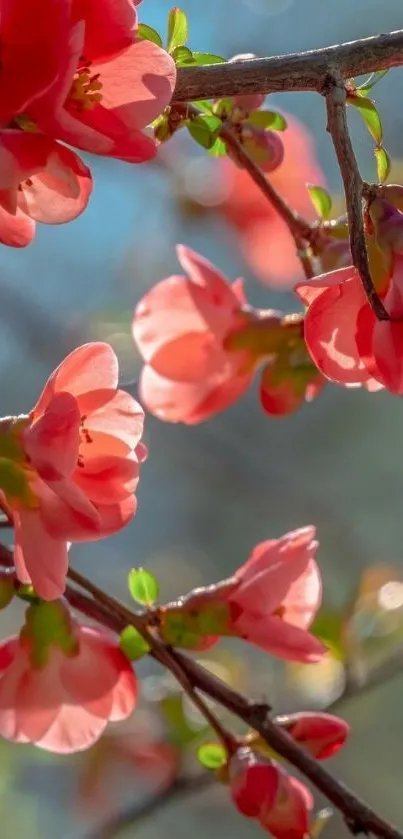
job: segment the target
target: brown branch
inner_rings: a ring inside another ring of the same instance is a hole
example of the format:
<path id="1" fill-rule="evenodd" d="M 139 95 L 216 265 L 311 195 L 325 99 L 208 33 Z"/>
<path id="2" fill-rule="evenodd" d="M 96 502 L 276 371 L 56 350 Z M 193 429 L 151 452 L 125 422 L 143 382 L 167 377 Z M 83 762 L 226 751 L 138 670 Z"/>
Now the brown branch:
<path id="1" fill-rule="evenodd" d="M 172 660 L 181 668 L 186 680 L 195 689 L 204 693 L 224 707 L 261 735 L 268 745 L 302 773 L 343 814 L 348 826 L 353 833 L 364 832 L 371 832 L 382 839 L 403 839 L 403 835 L 392 825 L 386 821 L 335 778 L 319 763 L 306 752 L 279 726 L 271 719 L 269 705 L 254 702 L 234 690 L 205 669 L 199 664 L 181 653 L 170 649 L 170 661 L 166 659 L 163 645 L 147 633 L 147 640 L 151 645 L 150 655 L 173 672 Z M 109 606 L 94 604 L 96 608 L 93 613 L 91 599 L 81 597 L 81 609 L 86 614 L 97 619 L 104 609 L 112 609 L 112 613 L 105 622 L 107 626 L 120 632 L 128 622 L 123 616 L 129 614 L 129 622 L 144 634 L 144 620 L 136 614 L 132 613 L 108 595 L 103 594 L 102 599 L 107 598 Z M 93 594 L 95 586 L 79 574 L 83 587 Z M 72 593 L 69 588 L 65 594 L 69 602 L 77 608 L 77 599 L 71 597 Z"/>
<path id="2" fill-rule="evenodd" d="M 322 92 L 327 80 L 329 70 L 333 68 L 345 79 L 383 69 L 387 69 L 403 65 L 403 30 L 382 34 L 320 49 L 277 56 L 206 66 L 179 68 L 176 88 L 173 98 L 176 103 L 259 92 L 266 93 L 282 91 L 315 91 Z"/>
<path id="3" fill-rule="evenodd" d="M 339 71 L 329 72 L 324 92 L 326 100 L 327 118 L 328 122 L 327 127 L 332 139 L 342 177 L 346 199 L 346 206 L 350 237 L 350 246 L 353 263 L 358 272 L 369 303 L 378 319 L 383 320 L 389 320 L 388 314 L 374 287 L 371 276 L 366 246 L 363 218 L 363 185 L 349 134 L 346 112 L 346 91 L 344 83 Z"/>

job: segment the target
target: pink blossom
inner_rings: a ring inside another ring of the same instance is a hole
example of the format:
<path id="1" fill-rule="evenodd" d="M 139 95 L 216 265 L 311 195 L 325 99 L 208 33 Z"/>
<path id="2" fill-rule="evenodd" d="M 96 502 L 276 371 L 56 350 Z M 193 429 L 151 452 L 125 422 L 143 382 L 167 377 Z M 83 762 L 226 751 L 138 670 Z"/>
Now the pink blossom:
<path id="1" fill-rule="evenodd" d="M 134 708 L 137 696 L 137 682 L 130 664 L 108 633 L 72 622 L 59 602 L 29 608 L 26 623 L 19 637 L 11 637 L 0 644 L 0 735 L 7 740 L 22 743 L 32 743 L 45 750 L 57 753 L 69 753 L 89 748 L 101 736 L 108 722 L 126 719 Z M 37 612 L 52 606 L 52 613 L 46 613 L 45 621 L 50 622 L 53 632 L 46 640 L 43 634 L 43 615 Z"/>
<path id="2" fill-rule="evenodd" d="M 238 810 L 247 817 L 257 819 L 262 827 L 278 839 L 301 839 L 309 834 L 310 815 L 313 808 L 313 797 L 304 784 L 291 776 L 278 764 L 261 758 L 246 747 L 237 751 L 230 761 L 229 766 L 231 796 Z"/>
<path id="3" fill-rule="evenodd" d="M 177 246 L 178 259 L 188 276 L 172 276 L 158 283 L 138 304 L 133 318 L 133 336 L 146 363 L 140 378 L 140 397 L 147 408 L 159 418 L 175 422 L 196 423 L 227 407 L 243 394 L 252 380 L 255 359 L 247 351 L 227 349 L 225 343 L 229 336 L 249 323 L 253 315 L 246 309 L 242 287 L 238 282 L 230 286 L 223 275 L 207 260 L 184 246 Z"/>
<path id="4" fill-rule="evenodd" d="M 234 636 L 239 637 L 282 659 L 309 662 L 315 662 L 321 658 L 325 651 L 324 645 L 307 630 L 320 606 L 322 589 L 320 573 L 314 557 L 318 546 L 315 536 L 315 528 L 309 526 L 286 534 L 279 539 L 273 539 L 259 544 L 255 547 L 246 563 L 238 569 L 232 577 L 218 584 L 195 590 L 162 609 L 160 632 L 166 642 L 191 648 L 206 649 L 214 644 L 222 636 Z M 204 637 L 205 645 L 200 644 Z"/>
<path id="5" fill-rule="evenodd" d="M 23 465 L 31 492 L 25 503 L 15 498 L 9 499 L 14 508 L 15 526 L 15 560 L 19 579 L 24 582 L 31 581 L 39 595 L 45 599 L 54 599 L 64 591 L 67 568 L 67 542 L 100 539 L 119 530 L 131 520 L 136 510 L 135 490 L 139 479 L 139 466 L 146 455 L 146 449 L 141 442 L 144 414 L 137 402 L 128 394 L 118 389 L 118 361 L 109 344 L 91 343 L 74 350 L 50 376 L 36 405 L 26 420 L 22 435 L 22 444 L 28 461 Z"/>

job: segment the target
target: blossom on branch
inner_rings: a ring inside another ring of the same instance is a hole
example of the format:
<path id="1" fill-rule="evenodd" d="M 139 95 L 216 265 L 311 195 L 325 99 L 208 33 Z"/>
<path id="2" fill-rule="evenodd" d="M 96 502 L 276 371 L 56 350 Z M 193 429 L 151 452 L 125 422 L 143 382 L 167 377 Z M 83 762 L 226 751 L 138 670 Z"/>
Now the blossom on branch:
<path id="1" fill-rule="evenodd" d="M 0 486 L 14 514 L 15 536 L 15 562 L 19 578 L 24 584 L 31 581 L 40 597 L 48 600 L 56 598 L 64 591 L 68 560 L 68 543 L 100 539 L 121 529 L 132 519 L 136 510 L 135 490 L 139 479 L 139 468 L 147 453 L 141 441 L 144 415 L 138 403 L 128 394 L 118 389 L 118 361 L 109 344 L 91 343 L 74 350 L 50 376 L 36 405 L 27 417 L 6 419 L 0 426 L 0 445 L 4 449 L 3 474 L 0 469 Z"/>
<path id="2" fill-rule="evenodd" d="M 358 273 L 354 267 L 346 267 L 298 284 L 295 289 L 298 296 L 308 307 L 305 319 L 305 341 L 311 357 L 323 375 L 335 382 L 346 385 L 363 385 L 372 391 L 384 387 L 394 393 L 402 395 L 403 389 L 403 214 L 385 201 L 377 198 L 371 206 L 370 211 L 373 234 L 368 237 L 370 269 L 375 288 L 391 319 L 381 321 L 377 319 L 367 299 Z"/>
<path id="3" fill-rule="evenodd" d="M 262 827 L 278 839 L 302 839 L 309 834 L 310 818 L 313 807 L 313 797 L 306 786 L 291 776 L 278 764 L 260 757 L 247 747 L 237 751 L 229 761 L 229 771 L 231 794 L 232 799 L 237 808 L 244 816 L 256 819 Z"/>
<path id="4" fill-rule="evenodd" d="M 135 163 L 150 159 L 155 154 L 156 146 L 154 139 L 142 130 L 169 104 L 174 87 L 176 74 L 174 61 L 167 53 L 152 42 L 139 39 L 136 34 L 137 24 L 135 8 L 128 0 L 102 0 L 101 5 L 87 0 L 46 0 L 52 22 L 41 35 L 41 40 L 36 41 L 36 26 L 32 27 L 29 43 L 30 56 L 38 62 L 54 62 L 55 43 L 59 45 L 57 71 L 52 82 L 32 93 L 29 72 L 26 93 L 23 88 L 23 82 L 19 81 L 21 104 L 16 111 L 11 98 L 8 119 L 18 118 L 18 123 L 23 129 L 27 121 L 42 133 L 89 152 L 115 157 Z M 32 0 L 13 0 L 5 5 L 13 7 L 7 18 L 7 35 L 11 42 L 25 26 L 26 9 L 32 7 Z M 53 7 L 63 7 L 58 17 Z"/>
<path id="5" fill-rule="evenodd" d="M 243 395 L 250 385 L 258 367 L 263 366 L 261 381 L 261 403 L 266 413 L 280 415 L 296 409 L 307 399 L 312 399 L 321 389 L 323 380 L 310 360 L 304 344 L 301 316 L 285 316 L 273 310 L 261 311 L 254 309 L 247 304 L 241 279 L 230 285 L 220 271 L 200 255 L 183 246 L 177 246 L 178 258 L 187 276 L 172 276 L 158 283 L 138 304 L 133 317 L 133 336 L 146 364 L 142 371 L 139 386 L 141 399 L 148 410 L 163 420 L 196 424 L 227 408 Z"/>
<path id="6" fill-rule="evenodd" d="M 112 637 L 106 631 L 82 625 L 71 618 L 67 609 L 60 601 L 29 606 L 25 622 L 19 636 L 9 638 L 0 644 L 0 737 L 19 743 L 31 743 L 45 750 L 56 753 L 69 753 L 89 748 L 100 738 L 108 723 L 125 719 L 131 714 L 137 700 L 137 681 L 131 666 Z"/>
<path id="7" fill-rule="evenodd" d="M 315 527 L 305 527 L 286 534 L 279 539 L 272 539 L 257 545 L 244 565 L 239 568 L 231 578 L 205 588 L 196 589 L 177 601 L 162 608 L 160 632 L 166 642 L 181 646 L 200 649 L 200 639 L 206 638 L 210 647 L 221 636 L 233 636 L 241 638 L 282 659 L 307 662 L 314 662 L 320 659 L 326 650 L 322 643 L 307 630 L 320 606 L 322 589 L 320 573 L 314 557 L 318 546 L 315 536 Z"/>

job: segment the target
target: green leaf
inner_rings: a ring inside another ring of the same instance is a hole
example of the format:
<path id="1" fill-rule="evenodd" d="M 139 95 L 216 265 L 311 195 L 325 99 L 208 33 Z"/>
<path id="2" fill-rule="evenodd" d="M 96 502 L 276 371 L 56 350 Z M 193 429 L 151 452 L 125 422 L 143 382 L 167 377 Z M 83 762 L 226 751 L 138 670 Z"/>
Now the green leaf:
<path id="1" fill-rule="evenodd" d="M 222 157 L 227 155 L 227 147 L 224 141 L 219 137 L 217 137 L 212 146 L 208 150 L 208 154 L 213 157 Z"/>
<path id="2" fill-rule="evenodd" d="M 161 38 L 158 32 L 151 27 L 145 24 L 139 24 L 137 31 L 138 37 L 143 40 L 148 40 L 160 47 L 162 47 L 163 43 Z"/>
<path id="3" fill-rule="evenodd" d="M 192 52 L 188 47 L 184 46 L 178 46 L 172 53 L 172 57 L 178 67 L 187 66 L 192 63 L 193 56 Z"/>
<path id="4" fill-rule="evenodd" d="M 332 610 L 321 610 L 311 626 L 311 632 L 318 638 L 330 647 L 332 653 L 338 660 L 343 661 L 345 656 L 345 643 L 344 632 L 346 620 L 345 615 L 340 612 Z"/>
<path id="5" fill-rule="evenodd" d="M 307 188 L 313 205 L 320 219 L 323 220 L 329 218 L 332 208 L 332 200 L 330 195 L 323 187 L 307 184 Z"/>
<path id="6" fill-rule="evenodd" d="M 223 745 L 216 743 L 208 743 L 201 746 L 198 751 L 198 759 L 205 768 L 212 770 L 216 770 L 222 767 L 227 761 L 227 752 Z"/>
<path id="7" fill-rule="evenodd" d="M 159 593 L 159 588 L 158 581 L 152 573 L 142 568 L 133 569 L 129 572 L 128 581 L 129 590 L 132 597 L 136 602 L 146 606 L 150 606 L 157 600 Z"/>
<path id="8" fill-rule="evenodd" d="M 390 172 L 391 166 L 391 161 L 387 152 L 384 147 L 380 146 L 374 149 L 374 153 L 376 161 L 378 181 L 381 185 L 388 177 Z"/>
<path id="9" fill-rule="evenodd" d="M 133 661 L 142 658 L 150 649 L 149 645 L 136 628 L 129 624 L 120 634 L 120 648 L 129 660 Z"/>
<path id="10" fill-rule="evenodd" d="M 384 77 L 388 71 L 387 68 L 386 70 L 382 70 L 371 73 L 367 80 L 362 84 L 356 87 L 355 89 L 359 96 L 366 97 L 372 88 L 377 84 L 380 79 Z"/>
<path id="11" fill-rule="evenodd" d="M 193 103 L 199 110 L 204 112 L 210 115 L 213 111 L 213 102 L 212 102 L 208 100 L 199 100 Z"/>
<path id="12" fill-rule="evenodd" d="M 269 129 L 279 131 L 284 131 L 287 127 L 287 123 L 284 117 L 279 112 L 259 110 L 253 113 L 249 116 L 247 122 L 259 128 Z"/>
<path id="13" fill-rule="evenodd" d="M 366 125 L 368 130 L 379 146 L 382 142 L 383 134 L 381 121 L 375 104 L 369 99 L 349 95 L 347 98 L 347 103 L 358 109 Z"/>
<path id="14" fill-rule="evenodd" d="M 187 125 L 190 134 L 200 145 L 207 149 L 212 149 L 217 138 L 218 131 L 220 130 L 222 124 L 220 119 L 213 115 L 203 115 L 190 120 Z"/>
<path id="15" fill-rule="evenodd" d="M 168 52 L 172 54 L 177 47 L 185 46 L 188 35 L 188 26 L 186 14 L 178 7 L 174 7 L 170 12 L 168 18 L 168 41 L 167 46 Z"/>
<path id="16" fill-rule="evenodd" d="M 192 64 L 198 66 L 216 64 L 223 63 L 227 60 L 220 56 L 214 54 L 198 52 L 193 52 L 192 57 L 193 57 Z"/>

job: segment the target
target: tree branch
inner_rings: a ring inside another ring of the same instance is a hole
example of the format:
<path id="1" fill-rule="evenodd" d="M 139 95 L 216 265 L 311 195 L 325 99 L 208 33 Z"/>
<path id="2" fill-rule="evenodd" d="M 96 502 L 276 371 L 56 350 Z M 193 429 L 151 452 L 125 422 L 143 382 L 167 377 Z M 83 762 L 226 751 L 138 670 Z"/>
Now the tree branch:
<path id="1" fill-rule="evenodd" d="M 315 91 L 322 92 L 330 69 L 338 70 L 342 78 L 346 79 L 378 70 L 403 66 L 403 29 L 393 32 L 315 50 L 236 62 L 179 69 L 173 102 L 182 102 L 252 93 L 256 92 L 267 93 L 283 91 Z"/>
<path id="2" fill-rule="evenodd" d="M 346 92 L 343 78 L 337 70 L 329 73 L 324 91 L 326 102 L 328 124 L 327 128 L 332 138 L 344 186 L 350 238 L 350 245 L 353 263 L 358 272 L 369 303 L 378 319 L 383 320 L 389 320 L 388 314 L 374 287 L 370 271 L 366 246 L 363 218 L 363 185 L 349 134 L 346 112 Z"/>

